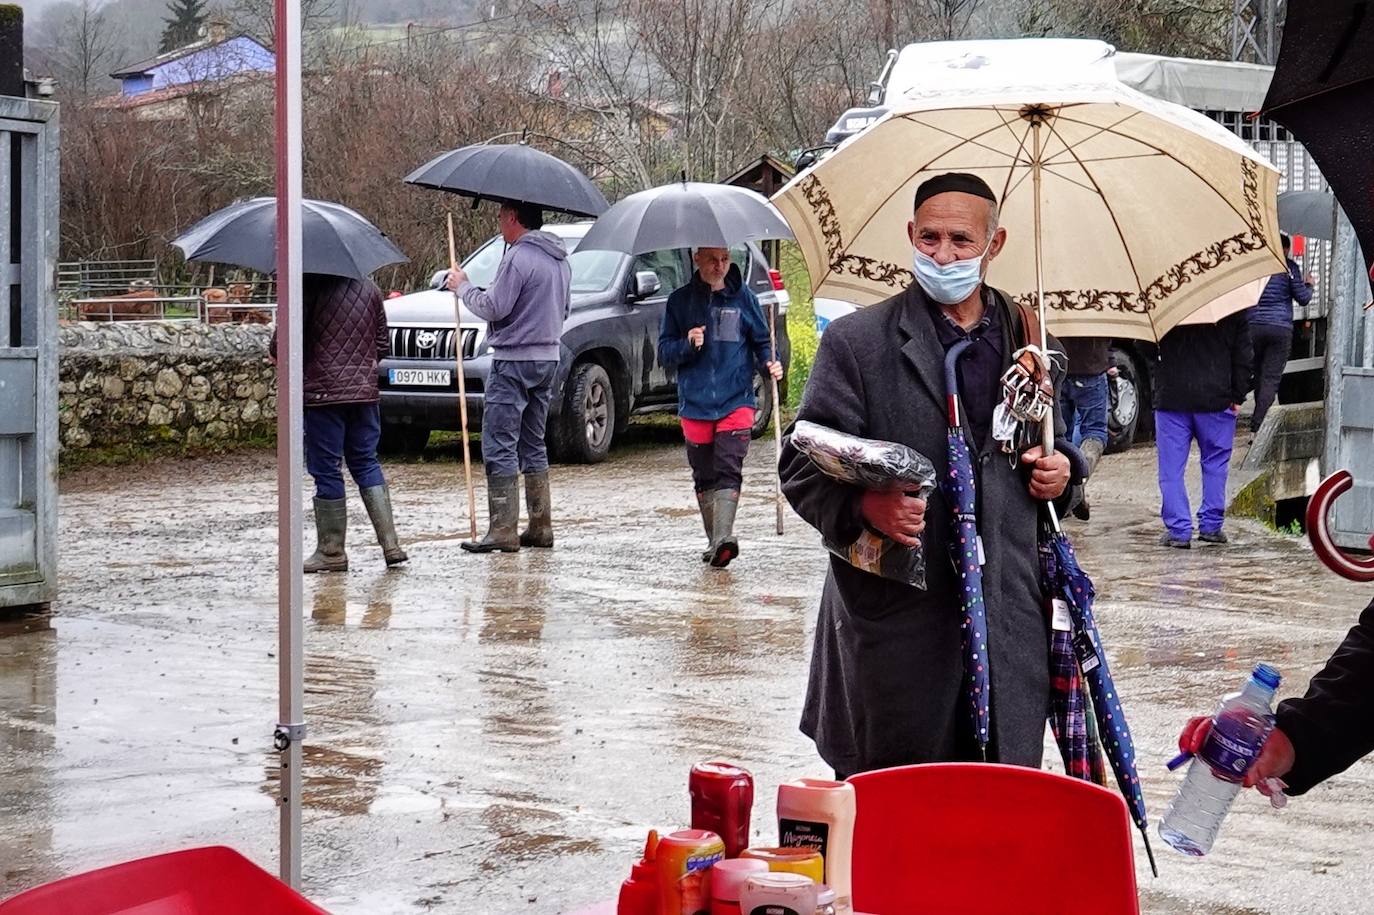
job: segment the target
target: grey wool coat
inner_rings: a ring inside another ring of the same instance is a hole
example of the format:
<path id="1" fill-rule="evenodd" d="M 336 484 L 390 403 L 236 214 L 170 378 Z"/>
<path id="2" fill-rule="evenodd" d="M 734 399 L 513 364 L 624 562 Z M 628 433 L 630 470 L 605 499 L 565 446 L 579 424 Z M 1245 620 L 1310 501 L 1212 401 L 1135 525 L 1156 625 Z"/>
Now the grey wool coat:
<path id="1" fill-rule="evenodd" d="M 937 486 L 927 506 L 924 541 L 927 587 L 924 591 L 859 570 L 833 555 L 823 591 L 801 727 L 830 766 L 843 775 L 889 766 L 979 758 L 968 714 L 961 644 L 961 604 L 949 546 L 953 524 L 950 506 Z M 915 283 L 906 292 L 833 322 L 824 333 L 797 417 L 853 435 L 905 444 L 931 459 L 941 480 L 947 472 L 947 417 L 942 348 L 933 321 L 941 319 Z M 1042 606 L 1037 549 L 1039 502 L 1029 495 L 1027 471 L 1014 467 L 989 432 L 981 452 L 974 449 L 979 529 L 985 550 L 984 582 L 991 666 L 991 736 L 988 760 L 1039 767 L 1049 705 L 1048 625 Z M 835 544 L 849 545 L 863 533 L 859 489 L 829 479 L 793 445 L 789 434 L 779 464 L 784 493 L 798 514 Z M 1006 361 L 1020 345 L 1020 322 L 1000 300 Z"/>

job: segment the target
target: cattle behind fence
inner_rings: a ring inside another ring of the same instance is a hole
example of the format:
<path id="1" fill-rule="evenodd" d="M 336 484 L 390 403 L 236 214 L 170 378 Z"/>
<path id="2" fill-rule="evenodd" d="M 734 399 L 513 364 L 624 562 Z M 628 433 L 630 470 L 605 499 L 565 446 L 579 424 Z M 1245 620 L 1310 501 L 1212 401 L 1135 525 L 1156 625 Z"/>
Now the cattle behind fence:
<path id="1" fill-rule="evenodd" d="M 213 285 L 213 271 L 206 286 L 164 284 L 159 278 L 156 262 L 149 260 L 64 262 L 58 265 L 59 314 L 65 320 L 96 321 L 181 321 L 211 323 L 270 324 L 275 313 L 275 283 L 269 278 Z"/>

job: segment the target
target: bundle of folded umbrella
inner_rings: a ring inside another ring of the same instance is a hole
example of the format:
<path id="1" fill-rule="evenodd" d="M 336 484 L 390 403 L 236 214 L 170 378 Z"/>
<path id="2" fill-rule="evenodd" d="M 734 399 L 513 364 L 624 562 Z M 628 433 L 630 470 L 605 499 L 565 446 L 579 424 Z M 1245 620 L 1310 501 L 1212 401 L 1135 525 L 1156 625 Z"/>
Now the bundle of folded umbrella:
<path id="1" fill-rule="evenodd" d="M 869 490 L 899 490 L 926 500 L 934 489 L 936 478 L 934 466 L 928 458 L 905 445 L 853 436 L 812 422 L 799 421 L 792 432 L 792 443 L 823 472 L 837 481 Z M 925 563 L 922 549 L 896 543 L 871 530 L 866 530 L 853 544 L 841 545 L 825 541 L 826 549 L 853 566 L 867 572 L 925 589 Z"/>

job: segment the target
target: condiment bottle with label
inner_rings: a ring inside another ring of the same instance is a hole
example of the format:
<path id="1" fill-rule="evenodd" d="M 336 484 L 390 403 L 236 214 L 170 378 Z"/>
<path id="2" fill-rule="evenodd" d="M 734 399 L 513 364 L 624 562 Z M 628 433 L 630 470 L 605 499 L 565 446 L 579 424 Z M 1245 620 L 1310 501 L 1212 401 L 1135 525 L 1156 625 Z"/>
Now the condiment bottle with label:
<path id="1" fill-rule="evenodd" d="M 656 852 L 658 896 L 658 915 L 710 915 L 709 871 L 712 866 L 724 859 L 724 844 L 715 833 L 703 830 L 691 829 L 674 832 L 660 839 Z"/>
<path id="2" fill-rule="evenodd" d="M 748 858 L 727 859 L 713 865 L 710 872 L 711 898 L 711 915 L 741 915 L 740 897 L 743 886 L 749 876 L 768 872 L 768 864 L 760 860 Z"/>
<path id="3" fill-rule="evenodd" d="M 705 762 L 693 766 L 689 778 L 689 790 L 692 811 L 691 824 L 693 828 L 713 831 L 722 838 L 727 858 L 735 858 L 748 846 L 750 821 L 754 797 L 753 779 L 749 771 L 725 762 Z"/>
<path id="4" fill-rule="evenodd" d="M 742 915 L 815 915 L 817 904 L 817 885 L 807 877 L 792 873 L 770 872 L 748 876 L 741 894 L 740 906 Z"/>
<path id="5" fill-rule="evenodd" d="M 818 850 L 809 847 L 779 848 L 756 847 L 747 849 L 742 854 L 742 858 L 755 859 L 766 862 L 769 871 L 797 873 L 808 877 L 818 884 L 824 880 L 824 867 L 822 855 Z"/>
<path id="6" fill-rule="evenodd" d="M 779 786 L 777 807 L 779 827 L 779 844 L 784 847 L 810 847 L 822 852 L 825 868 L 824 882 L 835 891 L 837 913 L 852 912 L 852 881 L 851 877 L 853 834 L 856 815 L 856 796 L 852 785 L 846 782 L 821 779 L 801 778 Z"/>
<path id="7" fill-rule="evenodd" d="M 657 830 L 651 830 L 648 834 L 642 859 L 633 865 L 630 877 L 622 883 L 616 910 L 617 915 L 657 915 L 658 907 L 658 897 L 656 855 L 659 838 Z"/>

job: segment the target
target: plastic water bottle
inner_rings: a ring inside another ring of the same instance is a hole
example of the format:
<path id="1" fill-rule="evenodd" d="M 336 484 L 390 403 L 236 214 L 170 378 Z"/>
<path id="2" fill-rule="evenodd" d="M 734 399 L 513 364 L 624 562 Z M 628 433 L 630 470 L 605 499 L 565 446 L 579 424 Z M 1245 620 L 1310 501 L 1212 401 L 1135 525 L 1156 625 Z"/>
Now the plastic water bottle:
<path id="1" fill-rule="evenodd" d="M 1160 836 L 1172 847 L 1189 855 L 1202 856 L 1210 851 L 1222 823 L 1241 788 L 1246 774 L 1258 756 L 1274 725 L 1272 702 L 1281 679 L 1279 672 L 1269 665 L 1259 664 L 1240 691 L 1226 696 L 1212 722 L 1211 730 L 1190 766 L 1185 779 L 1159 826 Z"/>

